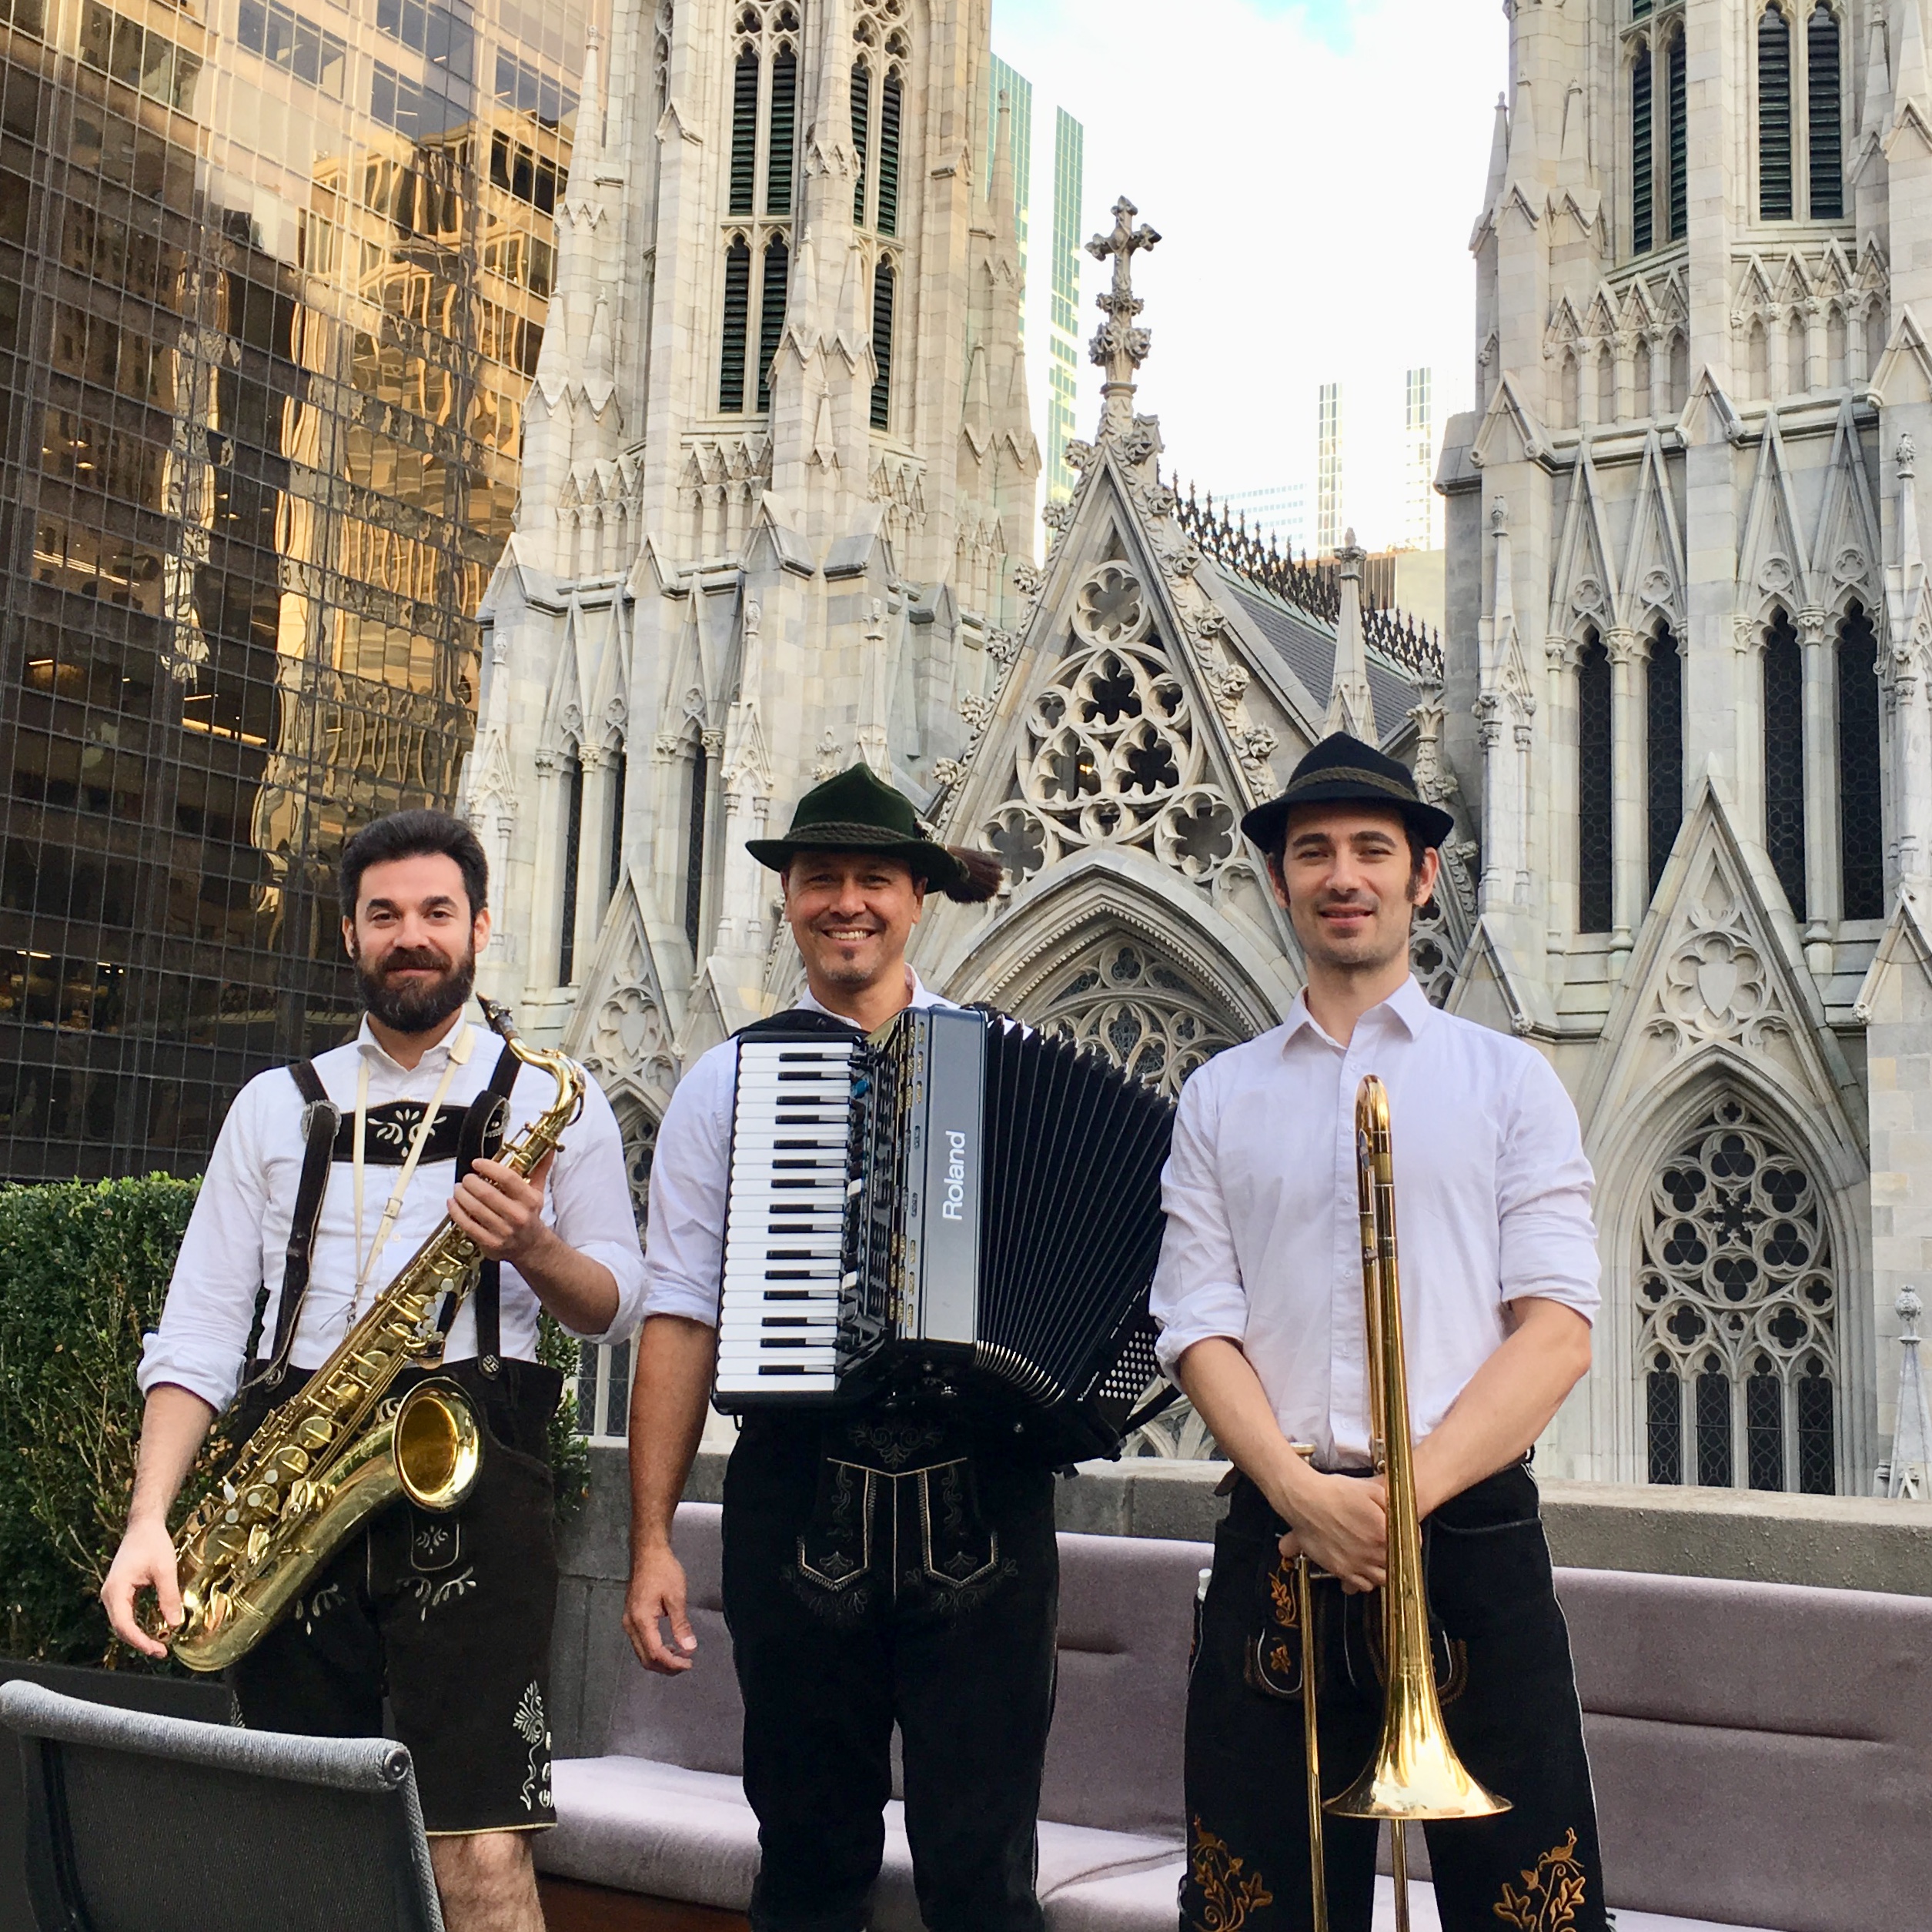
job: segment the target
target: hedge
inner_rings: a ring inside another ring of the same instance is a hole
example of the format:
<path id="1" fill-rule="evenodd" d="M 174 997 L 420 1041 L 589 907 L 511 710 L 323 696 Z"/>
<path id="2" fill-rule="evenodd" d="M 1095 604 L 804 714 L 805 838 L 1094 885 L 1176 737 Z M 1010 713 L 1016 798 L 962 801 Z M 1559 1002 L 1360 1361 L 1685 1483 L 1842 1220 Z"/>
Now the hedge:
<path id="1" fill-rule="evenodd" d="M 146 1178 L 0 1188 L 0 1650 L 10 1656 L 49 1661 L 115 1663 L 128 1658 L 109 1636 L 97 1593 L 125 1521 L 141 1416 L 135 1375 L 144 1332 L 158 1320 L 172 1262 L 195 1198 L 196 1183 L 156 1174 Z M 552 1426 L 560 1517 L 574 1513 L 588 1492 L 588 1453 L 565 1402 Z M 577 1343 L 547 1320 L 540 1353 L 567 1374 L 576 1368 Z M 206 1457 L 182 1506 L 206 1482 Z"/>

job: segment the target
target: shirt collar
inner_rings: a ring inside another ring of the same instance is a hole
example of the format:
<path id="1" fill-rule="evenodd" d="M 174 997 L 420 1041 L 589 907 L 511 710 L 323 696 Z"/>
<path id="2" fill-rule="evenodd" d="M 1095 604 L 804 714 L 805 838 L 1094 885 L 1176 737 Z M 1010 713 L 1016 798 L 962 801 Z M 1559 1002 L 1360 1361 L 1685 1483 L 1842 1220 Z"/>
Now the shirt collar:
<path id="1" fill-rule="evenodd" d="M 404 1068 L 377 1040 L 366 1015 L 359 1029 L 356 1043 L 367 1061 L 406 1078 L 420 1073 L 426 1068 L 440 1068 L 446 1060 L 453 1058 L 459 1066 L 465 1065 L 473 1052 L 477 1032 L 467 1019 L 460 1021 L 443 1038 L 426 1050 L 415 1069 Z"/>
<path id="2" fill-rule="evenodd" d="M 914 1008 L 928 1008 L 938 1003 L 935 998 L 924 986 L 914 971 L 908 965 L 904 968 L 910 989 L 909 1005 Z M 844 1017 L 834 1014 L 814 996 L 808 984 L 796 1003 L 798 1009 L 820 1013 L 837 1019 Z"/>
<path id="3" fill-rule="evenodd" d="M 1412 972 L 1389 997 L 1362 1015 L 1358 1026 L 1375 1021 L 1379 1014 L 1387 1014 L 1412 1041 L 1419 1037 L 1435 1013 Z M 1312 1029 L 1325 1039 L 1328 1038 L 1309 1011 L 1305 988 L 1298 992 L 1282 1025 L 1284 1047 L 1305 1030 Z"/>

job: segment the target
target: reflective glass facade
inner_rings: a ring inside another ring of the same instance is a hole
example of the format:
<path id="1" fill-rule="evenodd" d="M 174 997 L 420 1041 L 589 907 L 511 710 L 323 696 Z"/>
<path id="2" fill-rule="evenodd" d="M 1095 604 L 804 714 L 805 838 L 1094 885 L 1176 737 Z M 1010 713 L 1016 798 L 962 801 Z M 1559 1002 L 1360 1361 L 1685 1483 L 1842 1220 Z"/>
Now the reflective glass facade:
<path id="1" fill-rule="evenodd" d="M 331 868 L 347 834 L 383 811 L 453 800 L 477 683 L 476 606 L 513 523 L 522 399 L 535 366 L 554 258 L 552 212 L 567 165 L 586 21 L 569 0 L 486 12 L 413 0 L 0 1 L 0 1178 L 199 1169 L 230 1097 L 252 1072 L 339 1040 L 354 1024 L 355 1001 L 337 931 Z"/>

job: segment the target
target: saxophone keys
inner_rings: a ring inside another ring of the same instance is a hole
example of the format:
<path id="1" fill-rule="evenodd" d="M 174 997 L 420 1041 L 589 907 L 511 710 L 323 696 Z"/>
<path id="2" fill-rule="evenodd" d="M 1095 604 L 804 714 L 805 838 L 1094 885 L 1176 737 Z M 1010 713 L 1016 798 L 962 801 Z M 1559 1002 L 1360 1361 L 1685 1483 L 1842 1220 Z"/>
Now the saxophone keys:
<path id="1" fill-rule="evenodd" d="M 326 1448 L 332 1439 L 334 1430 L 326 1418 L 316 1414 L 306 1419 L 297 1431 L 297 1441 L 306 1449 L 314 1451 Z"/>
<path id="2" fill-rule="evenodd" d="M 276 1474 L 283 1479 L 291 1481 L 306 1474 L 310 1466 L 310 1457 L 303 1448 L 291 1444 L 279 1449 L 274 1457 L 272 1467 Z"/>

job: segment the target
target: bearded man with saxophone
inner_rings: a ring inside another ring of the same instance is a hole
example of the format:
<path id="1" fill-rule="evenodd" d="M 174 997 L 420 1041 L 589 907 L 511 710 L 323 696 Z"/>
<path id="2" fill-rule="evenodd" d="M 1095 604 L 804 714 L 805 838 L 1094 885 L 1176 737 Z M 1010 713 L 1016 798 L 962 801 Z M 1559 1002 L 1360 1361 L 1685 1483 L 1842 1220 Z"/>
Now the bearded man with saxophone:
<path id="1" fill-rule="evenodd" d="M 250 1081 L 236 1101 L 219 1135 L 139 1376 L 146 1404 L 129 1523 L 102 1591 L 115 1633 L 147 1656 L 166 1651 L 138 1618 L 136 1593 L 152 1587 L 169 1627 L 182 1624 L 182 1597 L 167 1513 L 213 1420 L 241 1391 L 225 1431 L 239 1444 L 326 1362 L 403 1265 L 448 1221 L 483 1257 L 473 1293 L 445 1327 L 441 1372 L 458 1385 L 485 1426 L 480 1468 L 466 1498 L 446 1514 L 398 1502 L 349 1538 L 265 1636 L 229 1673 L 250 1726 L 320 1736 L 379 1734 L 386 1694 L 397 1738 L 411 1749 L 445 1920 L 454 1932 L 541 1932 L 528 1833 L 553 1823 L 545 1693 L 557 1578 L 546 1433 L 561 1379 L 534 1359 L 540 1308 L 587 1340 L 621 1340 L 640 1319 L 643 1272 L 620 1138 L 607 1101 L 586 1077 L 583 1109 L 562 1146 L 525 1175 L 490 1154 L 542 1115 L 553 1083 L 463 1016 L 490 927 L 486 857 L 471 831 L 445 813 L 414 810 L 376 821 L 349 841 L 339 867 L 343 934 L 366 1013 L 354 1041 Z M 423 1377 L 409 1369 L 390 1388 L 398 1396 Z"/>
<path id="2" fill-rule="evenodd" d="M 1203 1603 L 1189 1693 L 1185 1768 L 1190 1863 L 1181 1899 L 1182 1926 L 1368 1932 L 1377 1826 L 1359 1813 L 1310 1817 L 1310 1759 L 1328 1800 L 1345 1793 L 1379 1747 L 1386 1650 L 1368 1593 L 1397 1591 L 1388 1573 L 1389 1485 L 1373 1469 L 1396 1418 L 1371 1419 L 1372 1390 L 1385 1379 L 1365 1322 L 1355 1097 L 1365 1075 L 1387 1088 L 1403 1262 L 1397 1338 L 1406 1330 L 1408 1407 L 1422 1586 L 1442 1723 L 1466 1770 L 1508 1807 L 1428 1827 L 1437 1903 L 1446 1931 L 1595 1932 L 1606 1925 L 1593 1802 L 1568 1645 L 1527 1462 L 1535 1441 L 1588 1366 L 1599 1274 L 1587 1165 L 1573 1106 L 1550 1065 L 1528 1044 L 1432 1008 L 1409 969 L 1410 922 L 1436 887 L 1449 815 L 1423 801 L 1402 766 L 1340 733 L 1312 749 L 1280 795 L 1244 820 L 1304 952 L 1307 981 L 1282 1027 L 1217 1056 L 1186 1084 L 1163 1185 L 1168 1224 L 1152 1298 L 1162 1357 L 1238 1472 Z M 1312 1660 L 1319 1753 L 1303 1722 L 1306 1660 Z"/>

